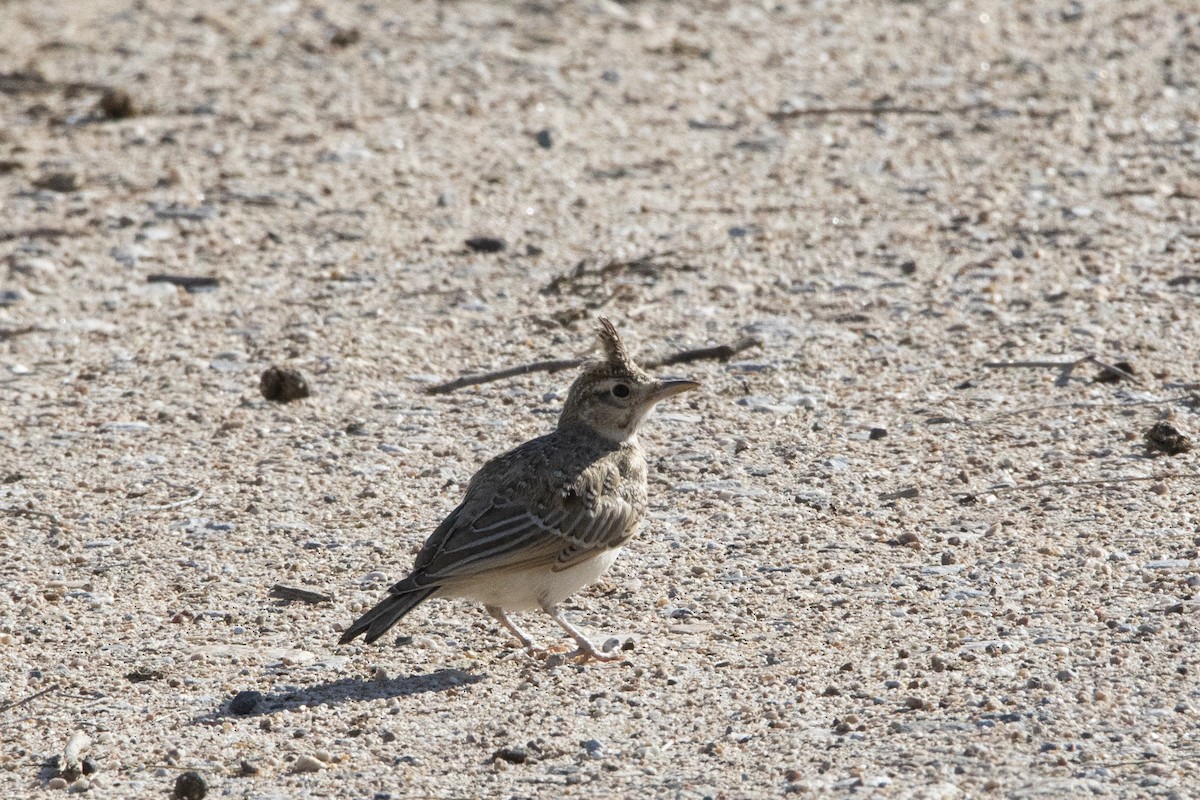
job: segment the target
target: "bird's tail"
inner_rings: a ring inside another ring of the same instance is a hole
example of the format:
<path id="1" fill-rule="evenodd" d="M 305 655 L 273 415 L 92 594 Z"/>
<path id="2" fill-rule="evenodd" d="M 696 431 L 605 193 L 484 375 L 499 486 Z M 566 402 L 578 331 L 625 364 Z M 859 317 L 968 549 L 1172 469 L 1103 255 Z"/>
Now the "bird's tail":
<path id="1" fill-rule="evenodd" d="M 415 588 L 392 592 L 383 600 L 357 620 L 339 639 L 339 644 L 346 644 L 366 632 L 364 641 L 367 645 L 375 642 L 410 611 L 437 591 L 438 586 Z"/>

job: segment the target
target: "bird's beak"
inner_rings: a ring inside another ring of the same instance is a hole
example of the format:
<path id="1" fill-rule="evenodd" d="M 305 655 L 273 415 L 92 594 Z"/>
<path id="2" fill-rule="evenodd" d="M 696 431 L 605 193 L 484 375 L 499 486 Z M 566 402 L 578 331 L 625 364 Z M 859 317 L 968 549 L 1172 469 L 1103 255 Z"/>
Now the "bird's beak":
<path id="1" fill-rule="evenodd" d="M 699 387 L 701 385 L 697 382 L 688 380 L 678 380 L 674 381 L 660 381 L 656 387 L 650 392 L 648 398 L 651 403 L 656 403 L 662 400 Z"/>

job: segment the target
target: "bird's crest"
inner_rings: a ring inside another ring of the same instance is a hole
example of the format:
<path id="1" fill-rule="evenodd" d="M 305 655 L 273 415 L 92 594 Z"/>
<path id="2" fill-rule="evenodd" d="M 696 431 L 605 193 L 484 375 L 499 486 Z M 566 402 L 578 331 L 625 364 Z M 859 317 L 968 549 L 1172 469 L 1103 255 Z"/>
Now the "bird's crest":
<path id="1" fill-rule="evenodd" d="M 606 364 L 611 367 L 631 372 L 637 369 L 627 351 L 624 343 L 611 321 L 602 315 L 598 320 L 599 324 L 597 330 L 604 354 Z"/>

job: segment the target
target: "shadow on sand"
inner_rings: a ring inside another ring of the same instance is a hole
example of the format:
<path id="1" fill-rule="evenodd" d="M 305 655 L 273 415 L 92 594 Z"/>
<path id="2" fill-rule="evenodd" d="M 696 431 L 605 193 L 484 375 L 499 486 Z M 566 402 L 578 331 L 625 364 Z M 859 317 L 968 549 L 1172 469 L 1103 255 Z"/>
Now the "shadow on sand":
<path id="1" fill-rule="evenodd" d="M 217 722 L 225 719 L 263 716 L 302 706 L 336 705 L 348 701 L 381 700 L 427 693 L 444 692 L 469 686 L 482 681 L 484 677 L 456 669 L 442 669 L 431 673 L 403 676 L 381 681 L 358 678 L 348 678 L 328 683 L 296 688 L 253 696 L 243 693 L 225 702 L 213 713 L 196 721 L 200 722 Z M 236 700 L 237 711 L 230 709 Z"/>

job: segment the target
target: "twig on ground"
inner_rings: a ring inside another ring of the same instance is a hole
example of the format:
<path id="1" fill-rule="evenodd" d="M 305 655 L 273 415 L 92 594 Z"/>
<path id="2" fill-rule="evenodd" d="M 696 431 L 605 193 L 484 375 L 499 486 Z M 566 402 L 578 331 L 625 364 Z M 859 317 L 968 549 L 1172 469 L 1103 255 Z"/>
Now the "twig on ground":
<path id="1" fill-rule="evenodd" d="M 210 276 L 201 276 L 179 275 L 160 273 L 156 273 L 147 276 L 147 283 L 168 283 L 182 288 L 189 292 L 193 292 L 204 289 L 214 289 L 219 287 L 220 279 Z"/>
<path id="2" fill-rule="evenodd" d="M 204 490 L 191 487 L 186 487 L 194 492 L 192 495 L 181 500 L 159 505 L 143 506 L 133 510 L 136 512 L 168 510 L 188 505 L 197 501 L 203 496 Z"/>
<path id="3" fill-rule="evenodd" d="M 1054 385 L 1061 387 L 1066 386 L 1075 370 L 1085 364 L 1093 364 L 1105 370 L 1131 381 L 1139 381 L 1133 374 L 1122 368 L 1099 360 L 1092 354 L 1088 354 L 1073 361 L 1043 361 L 1035 360 L 992 362 L 983 363 L 984 368 L 999 369 L 1026 368 L 1037 368 L 1056 369 L 1060 370 L 1060 374 Z"/>
<path id="4" fill-rule="evenodd" d="M 1200 473 L 1168 473 L 1159 475 L 1143 476 L 1127 476 L 1108 478 L 1073 480 L 1050 480 L 1027 484 L 1020 484 L 1009 486 L 995 486 L 986 490 L 995 493 L 1010 491 L 1030 490 L 1053 487 L 1068 487 L 1100 485 L 1154 481 L 1163 481 L 1176 478 L 1200 478 Z"/>
<path id="5" fill-rule="evenodd" d="M 37 510 L 15 506 L 10 506 L 2 509 L 4 512 L 14 516 L 35 517 L 39 517 L 47 519 L 55 526 L 61 527 L 60 521 L 54 514 Z"/>
<path id="6" fill-rule="evenodd" d="M 956 115 L 994 108 L 991 103 L 976 103 L 963 105 L 926 108 L 908 105 L 894 106 L 890 105 L 832 106 L 795 109 L 768 113 L 767 117 L 774 121 L 783 121 L 796 118 L 808 117 L 901 115 L 924 116 Z"/>
<path id="7" fill-rule="evenodd" d="M 492 372 L 466 376 L 427 388 L 424 393 L 433 395 L 450 393 L 465 387 L 479 385 L 537 372 L 555 372 L 576 367 L 585 362 L 583 358 L 540 361 Z M 650 369 L 671 365 L 706 360 L 726 361 L 734 355 L 748 349 L 761 345 L 761 341 L 753 337 L 746 337 L 733 344 L 680 351 L 661 358 L 645 361 L 643 366 Z"/>
<path id="8" fill-rule="evenodd" d="M 583 363 L 585 359 L 575 358 L 570 359 L 545 360 L 493 372 L 466 376 L 447 382 L 430 387 L 424 391 L 428 394 L 446 394 L 468 386 L 478 385 L 520 376 L 535 372 L 555 372 L 576 367 Z"/>
<path id="9" fill-rule="evenodd" d="M 297 601 L 312 604 L 318 604 L 332 601 L 332 597 L 318 592 L 295 587 L 291 587 L 280 584 L 275 584 L 268 595 L 272 598 L 287 601 Z"/>
<path id="10" fill-rule="evenodd" d="M 659 359 L 653 359 L 645 362 L 644 366 L 649 369 L 704 360 L 712 360 L 727 361 L 735 355 L 745 350 L 760 346 L 762 342 L 754 337 L 745 337 L 736 343 L 681 351 Z"/>
<path id="11" fill-rule="evenodd" d="M 26 697 L 22 699 L 10 702 L 0 707 L 0 714 L 15 708 L 25 705 L 45 695 L 59 690 L 60 684 L 56 683 L 49 687 Z"/>
<path id="12" fill-rule="evenodd" d="M 601 282 L 610 277 L 631 270 L 649 274 L 659 260 L 678 254 L 676 250 L 654 251 L 632 259 L 612 260 L 593 269 L 587 269 L 587 260 L 580 261 L 572 271 L 555 277 L 540 290 L 542 295 L 553 295 L 560 294 L 566 289 L 574 289 L 577 284 L 587 279 L 596 278 Z M 593 291 L 598 287 L 588 287 Z"/>
<path id="13" fill-rule="evenodd" d="M 39 329 L 35 326 L 30 325 L 16 328 L 0 328 L 0 341 L 14 338 L 35 332 Z"/>

